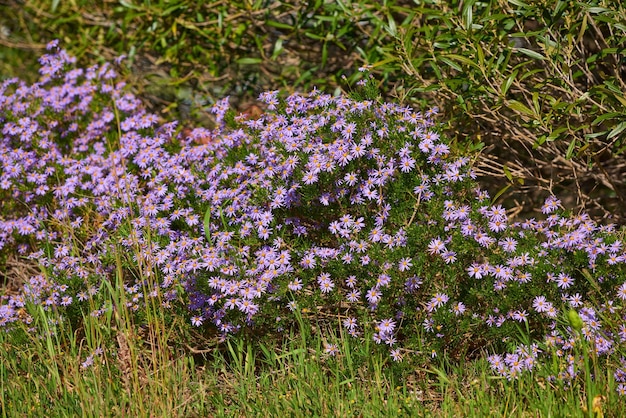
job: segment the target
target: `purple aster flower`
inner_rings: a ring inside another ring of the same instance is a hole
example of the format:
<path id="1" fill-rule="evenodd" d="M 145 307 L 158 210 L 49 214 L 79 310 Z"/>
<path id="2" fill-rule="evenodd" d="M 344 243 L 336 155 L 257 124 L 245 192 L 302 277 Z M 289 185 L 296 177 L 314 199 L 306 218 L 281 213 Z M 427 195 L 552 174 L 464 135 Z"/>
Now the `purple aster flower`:
<path id="1" fill-rule="evenodd" d="M 350 302 L 352 303 L 357 302 L 359 301 L 361 294 L 362 293 L 358 290 L 354 289 L 347 293 L 346 299 Z"/>
<path id="2" fill-rule="evenodd" d="M 403 358 L 402 353 L 400 349 L 394 349 L 390 351 L 390 355 L 395 362 L 401 362 Z"/>
<path id="3" fill-rule="evenodd" d="M 549 214 L 555 211 L 559 207 L 561 203 L 560 200 L 553 196 L 549 196 L 545 201 L 541 209 L 542 213 L 545 214 Z"/>
<path id="4" fill-rule="evenodd" d="M 456 253 L 453 251 L 446 251 L 441 254 L 442 259 L 444 260 L 446 264 L 450 264 L 455 262 L 456 260 Z"/>
<path id="5" fill-rule="evenodd" d="M 349 330 L 352 330 L 356 328 L 357 326 L 357 319 L 352 317 L 350 317 L 343 320 L 343 326 Z"/>
<path id="6" fill-rule="evenodd" d="M 370 304 L 378 304 L 382 296 L 382 292 L 380 291 L 376 288 L 371 288 L 373 289 L 368 290 L 366 294 L 366 298 Z"/>
<path id="7" fill-rule="evenodd" d="M 405 271 L 409 270 L 412 266 L 411 258 L 407 257 L 403 258 L 399 261 L 398 266 L 399 271 Z"/>
<path id="8" fill-rule="evenodd" d="M 395 329 L 396 324 L 394 320 L 392 319 L 384 319 L 377 324 L 377 328 L 380 333 L 387 334 L 392 334 Z"/>
<path id="9" fill-rule="evenodd" d="M 533 308 L 538 312 L 545 312 L 548 310 L 549 304 L 547 301 L 545 296 L 538 296 L 534 298 L 533 303 Z"/>
<path id="10" fill-rule="evenodd" d="M 436 239 L 431 240 L 428 246 L 428 252 L 432 255 L 437 254 L 441 254 L 441 253 L 446 251 L 446 247 L 444 243 L 440 238 L 436 238 Z"/>
<path id="11" fill-rule="evenodd" d="M 480 279 L 486 274 L 486 270 L 484 264 L 472 263 L 467 269 L 468 275 L 473 278 Z"/>
<path id="12" fill-rule="evenodd" d="M 557 286 L 562 289 L 566 289 L 572 286 L 575 280 L 568 275 L 564 273 L 559 273 L 557 280 Z"/>
<path id="13" fill-rule="evenodd" d="M 339 350 L 336 344 L 334 344 L 324 343 L 324 352 L 329 356 L 334 356 L 338 354 L 339 352 Z"/>
<path id="14" fill-rule="evenodd" d="M 454 304 L 451 310 L 455 315 L 456 317 L 465 313 L 467 308 L 466 307 L 462 302 L 456 302 L 458 303 Z"/>

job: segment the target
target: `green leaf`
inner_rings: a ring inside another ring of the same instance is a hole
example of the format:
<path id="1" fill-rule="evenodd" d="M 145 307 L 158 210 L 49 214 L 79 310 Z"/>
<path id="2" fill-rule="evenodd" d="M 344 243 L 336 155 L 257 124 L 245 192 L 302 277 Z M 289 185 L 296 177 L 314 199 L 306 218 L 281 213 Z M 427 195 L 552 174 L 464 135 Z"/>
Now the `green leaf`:
<path id="1" fill-rule="evenodd" d="M 462 72 L 462 67 L 448 58 L 444 56 L 441 56 L 437 58 L 446 64 L 450 67 L 454 69 L 459 72 Z"/>
<path id="2" fill-rule="evenodd" d="M 281 22 L 270 20 L 266 20 L 264 23 L 269 26 L 274 27 L 279 29 L 290 30 L 290 31 L 294 30 L 294 27 L 290 25 Z"/>
<path id="3" fill-rule="evenodd" d="M 326 40 L 325 36 L 321 36 L 310 32 L 305 32 L 304 35 L 310 38 L 315 40 L 322 41 Z"/>
<path id="4" fill-rule="evenodd" d="M 515 48 L 515 51 L 521 52 L 523 54 L 535 59 L 544 60 L 545 60 L 545 57 L 541 54 L 535 51 L 525 48 Z"/>
<path id="5" fill-rule="evenodd" d="M 472 67 L 477 68 L 478 68 L 478 66 L 474 61 L 467 57 L 461 55 L 455 54 L 448 54 L 444 56 L 453 60 L 458 61 Z"/>
<path id="6" fill-rule="evenodd" d="M 236 62 L 239 64 L 244 65 L 248 65 L 259 64 L 263 62 L 264 61 L 260 58 L 245 57 L 238 59 Z"/>
<path id="7" fill-rule="evenodd" d="M 274 49 L 271 58 L 272 60 L 276 60 L 276 58 L 280 55 L 283 50 L 283 41 L 280 37 L 276 42 L 274 46 Z"/>
<path id="8" fill-rule="evenodd" d="M 626 129 L 626 122 L 622 122 L 619 124 L 608 133 L 607 139 L 611 139 L 616 136 L 618 135 Z"/>
<path id="9" fill-rule="evenodd" d="M 623 116 L 623 113 L 619 112 L 608 112 L 610 113 L 606 113 L 599 116 L 592 122 L 592 126 L 595 126 L 606 120 L 612 119 L 621 116 Z"/>
<path id="10" fill-rule="evenodd" d="M 370 65 L 372 66 L 370 67 L 375 68 L 381 66 L 383 66 L 390 62 L 393 62 L 398 60 L 399 59 L 395 57 L 392 57 L 379 61 L 376 62 Z"/>
<path id="11" fill-rule="evenodd" d="M 481 68 L 481 70 L 484 66 L 484 52 L 480 44 L 478 43 L 474 46 L 476 46 L 476 52 L 479 65 Z"/>
<path id="12" fill-rule="evenodd" d="M 396 23 L 392 16 L 388 16 L 388 25 L 385 26 L 385 30 L 393 37 L 397 37 L 397 28 Z"/>
<path id="13" fill-rule="evenodd" d="M 598 132 L 590 134 L 586 134 L 583 136 L 587 139 L 592 139 L 603 136 L 608 132 L 606 131 L 601 131 L 603 132 Z"/>
<path id="14" fill-rule="evenodd" d="M 465 29 L 469 32 L 472 28 L 473 18 L 473 1 L 468 1 L 464 3 L 463 17 Z"/>
<path id="15" fill-rule="evenodd" d="M 566 159 L 570 160 L 572 156 L 574 149 L 576 145 L 576 139 L 573 139 L 570 143 L 566 152 Z"/>
<path id="16" fill-rule="evenodd" d="M 508 0 L 508 2 L 522 8 L 526 9 L 530 7 L 528 4 L 520 0 Z"/>
<path id="17" fill-rule="evenodd" d="M 626 98 L 625 98 L 621 95 L 615 95 L 614 98 L 618 100 L 625 108 L 626 106 Z"/>
<path id="18" fill-rule="evenodd" d="M 539 95 L 540 94 L 536 91 L 532 93 L 532 99 L 534 107 L 535 113 L 536 114 L 540 114 Z"/>
<path id="19" fill-rule="evenodd" d="M 587 28 L 588 22 L 588 16 L 586 13 L 583 17 L 583 19 L 580 27 L 578 36 L 576 42 L 576 43 L 580 43 L 583 38 L 585 32 Z"/>
<path id="20" fill-rule="evenodd" d="M 511 184 L 507 184 L 507 185 L 497 192 L 493 199 L 492 200 L 492 204 L 494 204 L 500 196 L 506 192 L 511 186 Z"/>
<path id="21" fill-rule="evenodd" d="M 515 70 L 507 79 L 503 85 L 502 86 L 501 90 L 502 96 L 506 96 L 507 93 L 518 74 L 518 70 Z"/>
<path id="22" fill-rule="evenodd" d="M 528 107 L 520 102 L 516 100 L 510 100 L 508 103 L 508 107 L 513 110 L 530 116 L 534 116 L 534 112 Z"/>
<path id="23" fill-rule="evenodd" d="M 212 244 L 210 230 L 211 209 L 210 205 L 206 211 L 204 217 L 204 221 L 203 221 L 205 237 L 210 244 Z"/>
<path id="24" fill-rule="evenodd" d="M 551 142 L 557 139 L 561 133 L 565 132 L 568 128 L 566 127 L 560 127 L 551 132 L 549 136 L 546 139 L 546 141 Z"/>
<path id="25" fill-rule="evenodd" d="M 120 4 L 125 7 L 128 8 L 136 10 L 137 10 L 141 9 L 132 3 L 125 0 L 120 0 Z"/>
<path id="26" fill-rule="evenodd" d="M 617 86 L 614 84 L 613 80 L 605 80 L 603 84 L 611 91 L 614 93 L 620 94 L 621 95 L 622 93 L 621 89 Z"/>
<path id="27" fill-rule="evenodd" d="M 609 11 L 609 10 L 603 7 L 589 7 L 588 9 L 589 13 L 594 14 L 602 14 Z"/>
<path id="28" fill-rule="evenodd" d="M 546 136 L 547 135 L 540 135 L 535 141 L 533 145 L 533 149 L 537 149 L 545 143 L 547 139 Z"/>
<path id="29" fill-rule="evenodd" d="M 506 177 L 510 182 L 513 182 L 513 178 L 511 173 L 510 171 L 506 165 L 503 165 L 503 170 Z"/>

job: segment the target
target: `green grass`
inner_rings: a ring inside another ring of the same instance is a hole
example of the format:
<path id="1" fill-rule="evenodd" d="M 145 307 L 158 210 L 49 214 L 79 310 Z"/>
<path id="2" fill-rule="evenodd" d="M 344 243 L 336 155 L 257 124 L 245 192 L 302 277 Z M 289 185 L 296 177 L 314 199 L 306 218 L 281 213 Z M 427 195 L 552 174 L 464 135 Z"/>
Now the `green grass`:
<path id="1" fill-rule="evenodd" d="M 109 285 L 109 313 L 98 318 L 86 317 L 81 325 L 75 328 L 64 322 L 49 327 L 50 335 L 33 336 L 26 329 L 0 334 L 0 406 L 3 417 L 48 416 L 53 417 L 76 416 L 196 417 L 213 416 L 275 416 L 312 417 L 385 416 L 543 417 L 598 416 L 583 413 L 586 389 L 585 382 L 576 381 L 570 386 L 548 383 L 546 367 L 513 381 L 494 376 L 484 358 L 454 362 L 444 359 L 434 359 L 428 364 L 395 363 L 372 343 L 361 344 L 347 336 L 337 335 L 333 341 L 322 340 L 316 328 L 300 317 L 296 327 L 278 339 L 274 336 L 254 339 L 243 335 L 219 345 L 182 349 L 176 347 L 174 336 L 180 324 L 169 324 L 154 305 L 144 308 L 148 326 L 138 328 L 133 323 L 134 315 L 124 308 L 125 295 Z M 594 384 L 595 394 L 606 397 L 601 407 L 605 417 L 619 417 L 626 415 L 626 407 L 617 396 L 611 375 L 597 370 L 610 370 L 594 363 L 597 374 Z M 34 316 L 35 321 L 49 324 L 55 315 L 38 307 Z M 90 367 L 82 368 L 80 363 L 98 347 L 105 348 Z M 325 343 L 338 345 L 339 353 L 331 357 L 324 351 Z"/>

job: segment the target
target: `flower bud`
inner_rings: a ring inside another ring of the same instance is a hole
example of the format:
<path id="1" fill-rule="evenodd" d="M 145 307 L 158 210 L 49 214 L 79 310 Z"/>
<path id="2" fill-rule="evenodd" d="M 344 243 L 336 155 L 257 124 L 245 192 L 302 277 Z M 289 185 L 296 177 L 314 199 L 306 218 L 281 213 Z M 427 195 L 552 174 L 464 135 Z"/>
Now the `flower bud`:
<path id="1" fill-rule="evenodd" d="M 568 310 L 568 319 L 571 327 L 578 332 L 582 331 L 583 321 L 577 311 L 573 309 Z"/>

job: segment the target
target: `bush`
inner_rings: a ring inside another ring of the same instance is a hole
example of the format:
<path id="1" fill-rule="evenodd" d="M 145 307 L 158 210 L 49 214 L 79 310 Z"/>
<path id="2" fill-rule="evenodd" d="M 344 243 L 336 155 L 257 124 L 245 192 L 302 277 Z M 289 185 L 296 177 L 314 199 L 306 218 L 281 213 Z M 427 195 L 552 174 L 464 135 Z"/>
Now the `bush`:
<path id="1" fill-rule="evenodd" d="M 158 302 L 175 317 L 184 306 L 191 325 L 223 339 L 236 332 L 279 334 L 302 314 L 326 328 L 339 326 L 356 339 L 368 338 L 388 348 L 397 362 L 409 354 L 418 359 L 443 353 L 455 357 L 487 349 L 500 353 L 517 345 L 513 338 L 525 324 L 528 342 L 506 358 L 492 357 L 495 369 L 511 378 L 534 366 L 541 351 L 557 347 L 562 357 L 576 348 L 579 330 L 598 355 L 619 356 L 626 338 L 621 301 L 626 299 L 624 267 L 626 256 L 620 232 L 612 226 L 599 226 L 586 215 L 566 216 L 558 199 L 551 197 L 540 208 L 546 219 L 511 222 L 505 210 L 475 185 L 471 156 L 455 156 L 433 120 L 438 110 L 421 111 L 380 101 L 374 80 L 365 73 L 353 97 L 331 96 L 316 90 L 283 98 L 275 91 L 260 95 L 268 110 L 256 120 L 229 111 L 227 98 L 212 107 L 218 124 L 214 131 L 196 127 L 187 136 L 177 131 L 175 123 L 158 125 L 107 65 L 73 69 L 73 59 L 61 50 L 42 57 L 41 80 L 31 86 L 14 79 L 2 83 L 2 200 L 15 202 L 3 208 L 0 243 L 3 254 L 16 254 L 41 266 L 42 272 L 31 277 L 19 294 L 3 297 L 0 324 L 9 331 L 19 323 L 31 324 L 33 309 L 50 311 L 77 328 L 85 316 L 113 315 L 114 306 L 101 306 L 100 295 L 117 284 L 125 290 L 127 308 L 137 312 L 137 325 L 141 325 L 143 305 Z M 572 308 L 579 311 L 583 326 L 562 322 Z M 31 333 L 49 333 L 49 325 L 32 324 Z M 573 378 L 576 373 L 559 373 L 559 378 Z M 568 356 L 569 368 L 579 360 Z"/>
<path id="2" fill-rule="evenodd" d="M 448 133 L 464 144 L 463 148 L 487 146 L 477 170 L 483 174 L 499 177 L 499 181 L 490 186 L 494 191 L 503 189 L 497 183 L 503 180 L 517 191 L 505 195 L 520 201 L 519 205 L 527 212 L 548 194 L 559 194 L 571 204 L 604 217 L 624 218 L 625 197 L 623 154 L 626 146 L 623 132 L 626 127 L 625 99 L 626 75 L 623 46 L 626 39 L 626 10 L 620 1 L 529 2 L 453 1 L 442 2 L 422 2 L 397 24 L 387 26 L 395 41 L 384 53 L 389 62 L 381 70 L 391 74 L 393 69 L 406 75 L 397 78 L 398 93 L 407 100 L 415 96 L 440 108 L 447 117 Z"/>

